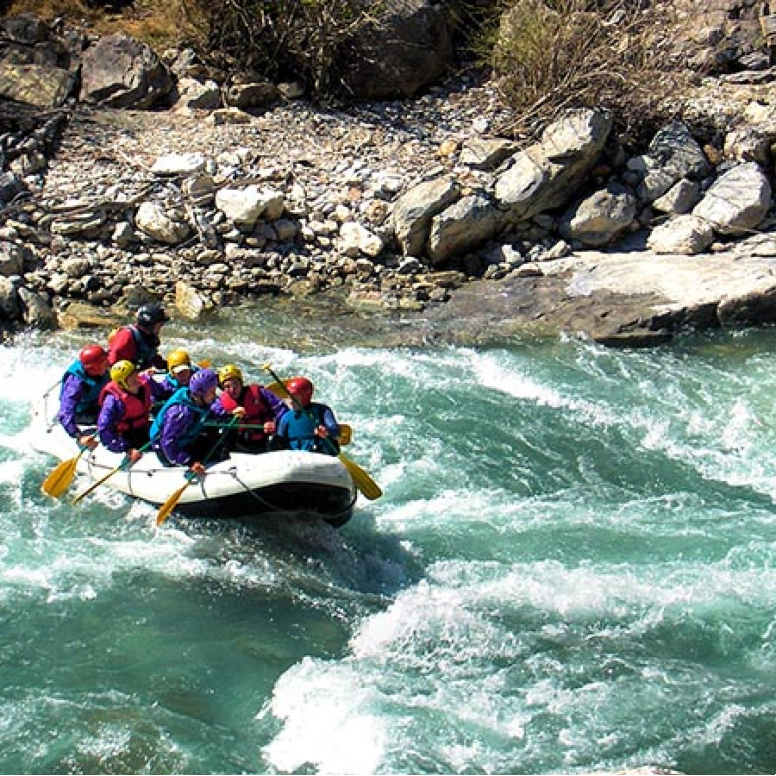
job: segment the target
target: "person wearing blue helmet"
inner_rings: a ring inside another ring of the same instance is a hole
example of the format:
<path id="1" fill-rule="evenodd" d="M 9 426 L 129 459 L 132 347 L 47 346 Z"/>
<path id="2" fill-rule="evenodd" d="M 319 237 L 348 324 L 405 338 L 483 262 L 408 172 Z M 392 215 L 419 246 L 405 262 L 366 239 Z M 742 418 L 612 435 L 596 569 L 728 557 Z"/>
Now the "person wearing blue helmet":
<path id="1" fill-rule="evenodd" d="M 219 436 L 222 429 L 235 415 L 239 416 L 245 408 L 237 408 L 232 414 L 215 402 L 217 393 L 218 377 L 214 371 L 206 368 L 198 371 L 192 375 L 188 385 L 178 389 L 162 407 L 151 426 L 150 435 L 152 446 L 162 463 L 167 466 L 186 466 L 199 476 L 205 473 L 204 461 L 220 460 L 214 456 L 219 449 Z"/>

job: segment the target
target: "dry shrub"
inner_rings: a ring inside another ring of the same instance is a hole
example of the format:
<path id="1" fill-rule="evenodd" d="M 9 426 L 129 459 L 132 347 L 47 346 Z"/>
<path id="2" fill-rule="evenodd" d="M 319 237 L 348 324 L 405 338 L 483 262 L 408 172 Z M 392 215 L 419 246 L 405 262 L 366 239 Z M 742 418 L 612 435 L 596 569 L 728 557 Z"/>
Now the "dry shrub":
<path id="1" fill-rule="evenodd" d="M 190 39 L 194 33 L 193 28 L 189 25 L 180 0 L 135 0 L 131 2 L 116 0 L 109 2 L 105 0 L 11 0 L 7 14 L 9 16 L 25 13 L 33 13 L 42 19 L 50 21 L 59 17 L 76 24 L 85 24 L 95 33 L 101 35 L 122 32 L 143 41 L 155 48 L 176 46 Z"/>
<path id="2" fill-rule="evenodd" d="M 217 64 L 233 68 L 257 71 L 270 78 L 296 77 L 304 79 L 316 94 L 331 91 L 336 85 L 336 64 L 343 46 L 351 37 L 372 24 L 382 2 L 358 0 L 181 0 L 191 26 L 197 30 L 197 48 Z"/>
<path id="3" fill-rule="evenodd" d="M 337 67 L 344 47 L 352 37 L 379 23 L 377 18 L 385 5 L 385 0 L 11 0 L 9 15 L 32 11 L 44 20 L 59 17 L 78 24 L 84 23 L 97 34 L 123 32 L 147 43 L 158 51 L 172 46 L 191 46 L 207 61 L 228 71 L 255 71 L 269 78 L 302 78 L 317 95 L 337 91 Z"/>
<path id="4" fill-rule="evenodd" d="M 129 9 L 123 12 L 120 30 L 126 34 L 142 40 L 152 47 L 158 50 L 168 47 L 187 45 L 194 38 L 196 31 L 189 21 L 181 0 L 135 0 Z"/>
<path id="5" fill-rule="evenodd" d="M 31 13 L 45 20 L 51 20 L 60 16 L 69 19 L 80 19 L 90 21 L 99 16 L 101 12 L 97 9 L 92 7 L 84 0 L 11 0 L 6 11 L 6 16 L 13 16 L 25 13 Z"/>
<path id="6" fill-rule="evenodd" d="M 498 28 L 491 36 L 490 62 L 497 77 L 502 95 L 515 114 L 515 133 L 532 135 L 567 108 L 582 107 L 609 109 L 627 129 L 664 120 L 664 97 L 682 87 L 682 73 L 669 61 L 670 25 L 665 9 L 653 9 L 645 2 L 621 0 L 513 0 L 501 16 Z"/>

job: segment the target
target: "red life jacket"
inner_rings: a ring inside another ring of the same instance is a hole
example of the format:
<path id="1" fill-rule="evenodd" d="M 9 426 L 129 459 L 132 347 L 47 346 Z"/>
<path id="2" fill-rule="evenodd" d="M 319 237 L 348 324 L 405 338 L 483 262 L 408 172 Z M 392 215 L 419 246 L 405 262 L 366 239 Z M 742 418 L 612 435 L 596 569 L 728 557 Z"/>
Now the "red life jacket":
<path id="1" fill-rule="evenodd" d="M 239 398 L 236 402 L 226 391 L 221 393 L 219 399 L 224 409 L 231 412 L 238 406 L 244 407 L 246 411 L 244 416 L 239 420 L 238 429 L 245 432 L 247 438 L 254 441 L 265 439 L 266 435 L 263 430 L 263 426 L 266 421 L 274 421 L 274 416 L 261 395 L 259 385 L 249 385 L 243 387 Z M 244 426 L 257 426 L 249 431 L 245 430 Z"/>
<path id="2" fill-rule="evenodd" d="M 124 416 L 117 422 L 116 429 L 119 434 L 123 434 L 132 429 L 142 429 L 150 425 L 150 412 L 152 402 L 150 388 L 146 383 L 141 383 L 138 394 L 132 394 L 111 380 L 102 391 L 99 400 L 101 407 L 108 392 L 121 401 L 124 407 Z"/>

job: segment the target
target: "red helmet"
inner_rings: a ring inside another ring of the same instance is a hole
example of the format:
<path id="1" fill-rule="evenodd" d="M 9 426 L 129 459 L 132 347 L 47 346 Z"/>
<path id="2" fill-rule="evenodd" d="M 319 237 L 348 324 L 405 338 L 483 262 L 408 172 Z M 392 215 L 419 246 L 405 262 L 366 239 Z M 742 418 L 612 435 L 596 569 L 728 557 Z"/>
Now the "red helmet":
<path id="1" fill-rule="evenodd" d="M 92 344 L 82 348 L 79 354 L 79 360 L 88 374 L 93 372 L 98 374 L 103 373 L 107 370 L 107 364 L 108 354 L 100 345 Z"/>
<path id="2" fill-rule="evenodd" d="M 304 377 L 294 377 L 286 382 L 286 387 L 289 393 L 300 402 L 305 408 L 310 404 L 314 390 L 314 387 L 311 381 Z"/>

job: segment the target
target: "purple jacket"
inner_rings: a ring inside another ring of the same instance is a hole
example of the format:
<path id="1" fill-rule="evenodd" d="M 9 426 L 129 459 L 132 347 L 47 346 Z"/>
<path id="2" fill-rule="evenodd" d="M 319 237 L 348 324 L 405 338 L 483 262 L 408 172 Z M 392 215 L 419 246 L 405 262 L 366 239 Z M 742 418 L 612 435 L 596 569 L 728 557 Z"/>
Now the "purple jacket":
<path id="1" fill-rule="evenodd" d="M 60 408 L 57 417 L 68 435 L 74 438 L 78 437 L 83 433 L 78 423 L 78 415 L 93 415 L 95 423 L 98 410 L 96 395 L 93 401 L 87 401 L 89 394 L 94 391 L 93 387 L 75 374 L 67 372 L 63 379 L 60 394 Z M 108 379 L 107 374 L 104 379 L 100 378 L 96 381 L 104 385 Z"/>
<path id="2" fill-rule="evenodd" d="M 185 404 L 177 403 L 167 407 L 163 420 L 159 437 L 155 439 L 153 446 L 155 450 L 160 450 L 170 463 L 182 466 L 187 466 L 193 463 L 192 457 L 188 450 L 201 428 L 203 413 Z M 232 419 L 232 415 L 223 409 L 220 404 L 214 403 L 205 416 L 205 422 L 211 421 L 228 423 Z"/>
<path id="3" fill-rule="evenodd" d="M 124 403 L 117 397 L 107 393 L 98 420 L 98 432 L 101 443 L 109 450 L 113 452 L 126 452 L 129 448 L 129 443 L 117 431 L 117 423 L 123 419 L 125 411 Z"/>
<path id="4" fill-rule="evenodd" d="M 100 441 L 107 449 L 113 452 L 127 452 L 130 448 L 130 443 L 117 431 L 117 425 L 124 418 L 126 407 L 120 398 L 106 391 L 97 422 L 97 428 Z M 145 383 L 151 393 L 151 401 L 158 401 L 164 398 L 157 382 L 149 378 Z"/>

